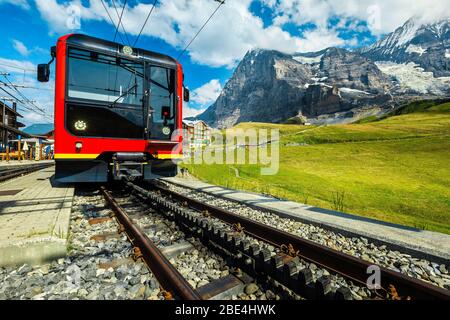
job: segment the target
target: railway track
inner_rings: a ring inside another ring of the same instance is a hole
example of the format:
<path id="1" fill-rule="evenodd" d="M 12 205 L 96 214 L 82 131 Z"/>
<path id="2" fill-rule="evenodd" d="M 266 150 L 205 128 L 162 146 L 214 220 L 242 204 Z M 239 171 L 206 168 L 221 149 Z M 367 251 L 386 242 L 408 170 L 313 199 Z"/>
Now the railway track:
<path id="1" fill-rule="evenodd" d="M 172 265 L 169 261 L 157 247 L 140 228 L 136 226 L 122 207 L 117 202 L 112 195 L 105 187 L 101 187 L 101 191 L 107 201 L 111 206 L 119 223 L 124 229 L 131 243 L 137 248 L 139 248 L 139 253 L 145 261 L 164 289 L 175 293 L 185 300 L 200 300 L 200 296 L 183 277 Z"/>
<path id="2" fill-rule="evenodd" d="M 35 164 L 31 165 L 15 166 L 7 167 L 9 166 L 1 167 L 0 170 L 0 182 L 2 182 L 27 174 L 46 168 L 55 165 L 52 163 L 47 163 L 43 164 Z"/>
<path id="3" fill-rule="evenodd" d="M 165 299 L 201 300 L 214 299 L 246 299 L 244 292 L 247 285 L 251 284 L 254 288 L 259 287 L 252 283 L 253 279 L 241 271 L 231 273 L 227 271 L 225 275 L 216 276 L 211 279 L 209 272 L 203 268 L 206 264 L 214 260 L 216 265 L 219 261 L 220 256 L 192 237 L 190 230 L 180 228 L 163 214 L 153 210 L 136 195 L 128 195 L 130 189 L 118 191 L 114 189 L 110 191 L 102 187 L 100 191 L 114 213 L 120 230 L 126 233 L 128 239 L 134 248 L 134 256 L 140 258 L 145 261 L 149 269 L 158 281 Z M 192 280 L 198 277 L 200 272 L 202 276 L 201 283 L 197 284 Z M 190 265 L 194 269 L 186 275 L 186 269 Z M 196 251 L 203 251 L 200 255 L 195 254 Z M 189 260 L 187 267 L 184 261 Z M 220 273 L 214 266 L 215 271 Z M 198 265 L 200 270 L 196 270 Z M 209 281 L 204 280 L 209 277 Z"/>
<path id="4" fill-rule="evenodd" d="M 227 257 L 227 261 L 234 267 L 239 268 L 252 277 L 266 281 L 276 287 L 280 287 L 293 295 L 308 299 L 323 299 L 348 300 L 352 299 L 352 293 L 347 286 L 337 287 L 331 278 L 340 277 L 353 284 L 363 287 L 367 286 L 368 271 L 373 265 L 367 262 L 285 232 L 190 198 L 155 184 L 150 185 L 149 190 L 131 182 L 126 182 L 125 185 L 146 200 L 149 205 L 165 215 L 183 228 L 190 231 L 207 246 Z M 117 218 L 124 227 L 133 243 L 140 248 L 142 254 L 150 268 L 161 281 L 163 286 L 184 299 L 197 299 L 202 298 L 176 271 L 164 257 L 134 225 L 104 187 L 102 193 L 115 210 Z M 371 291 L 371 299 L 446 299 L 450 299 L 448 291 L 409 277 L 382 267 L 377 267 L 380 273 L 381 287 Z M 305 267 L 309 261 L 328 271 L 316 279 L 309 268 Z"/>

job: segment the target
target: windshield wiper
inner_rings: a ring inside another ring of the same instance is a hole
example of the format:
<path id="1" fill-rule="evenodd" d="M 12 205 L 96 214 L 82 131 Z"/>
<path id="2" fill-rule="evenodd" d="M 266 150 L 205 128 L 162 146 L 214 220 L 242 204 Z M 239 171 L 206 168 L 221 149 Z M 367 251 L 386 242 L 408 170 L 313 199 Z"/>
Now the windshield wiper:
<path id="1" fill-rule="evenodd" d="M 114 107 L 120 99 L 126 96 L 133 90 L 138 87 L 138 84 L 136 83 L 125 92 L 118 97 L 115 101 L 108 106 L 110 108 Z"/>

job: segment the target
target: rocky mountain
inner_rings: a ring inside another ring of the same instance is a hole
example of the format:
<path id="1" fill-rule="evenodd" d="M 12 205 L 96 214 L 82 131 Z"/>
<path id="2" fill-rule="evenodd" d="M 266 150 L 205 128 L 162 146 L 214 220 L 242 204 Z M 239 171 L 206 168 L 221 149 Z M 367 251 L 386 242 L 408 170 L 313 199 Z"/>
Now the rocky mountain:
<path id="1" fill-rule="evenodd" d="M 374 61 L 390 61 L 398 63 L 407 63 L 412 62 L 417 64 L 422 67 L 425 71 L 433 72 L 435 77 L 446 77 L 450 76 L 450 20 L 444 20 L 433 23 L 422 23 L 419 18 L 414 17 L 407 21 L 404 25 L 371 46 L 359 50 L 360 53 Z"/>
<path id="2" fill-rule="evenodd" d="M 374 63 L 360 55 L 344 49 L 330 48 L 315 56 L 311 54 L 291 56 L 277 51 L 255 50 L 248 52 L 238 66 L 215 103 L 197 118 L 215 127 L 223 128 L 230 127 L 241 122 L 283 122 L 290 118 L 302 115 L 313 117 L 326 113 L 331 113 L 349 110 L 355 107 L 353 99 L 372 99 L 383 94 L 392 84 L 389 77 L 382 73 Z"/>
<path id="3" fill-rule="evenodd" d="M 291 55 L 271 50 L 253 50 L 247 53 L 238 66 L 215 103 L 198 117 L 214 127 L 227 128 L 241 122 L 265 122 L 280 123 L 292 118 L 305 119 L 314 123 L 335 123 L 350 122 L 366 116 L 382 114 L 411 99 L 450 95 L 450 78 L 443 76 L 450 75 L 449 64 L 449 21 L 441 21 L 435 24 L 422 25 L 415 19 L 411 19 L 405 25 L 372 46 L 354 51 L 338 48 L 329 48 L 318 52 L 302 53 Z"/>
<path id="4" fill-rule="evenodd" d="M 215 127 L 229 127 L 240 122 L 258 121 L 265 122 L 280 122 L 296 115 L 301 106 L 305 91 L 304 87 L 313 75 L 311 69 L 294 60 L 291 56 L 275 51 L 255 50 L 247 53 L 236 69 L 233 75 L 224 88 L 216 102 L 198 118 Z"/>

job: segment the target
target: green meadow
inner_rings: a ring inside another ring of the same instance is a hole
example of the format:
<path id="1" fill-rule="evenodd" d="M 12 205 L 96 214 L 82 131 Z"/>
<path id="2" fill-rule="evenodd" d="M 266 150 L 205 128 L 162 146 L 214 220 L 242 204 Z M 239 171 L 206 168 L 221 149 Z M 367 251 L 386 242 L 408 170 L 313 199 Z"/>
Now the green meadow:
<path id="1" fill-rule="evenodd" d="M 411 104 L 381 119 L 373 117 L 347 125 L 312 126 L 253 123 L 241 123 L 235 128 L 280 129 L 280 165 L 278 174 L 271 176 L 261 176 L 259 165 L 228 165 L 184 164 L 190 173 L 206 182 L 231 188 L 267 194 L 277 197 L 323 208 L 331 209 L 428 230 L 450 234 L 450 103 L 436 105 L 431 102 Z"/>

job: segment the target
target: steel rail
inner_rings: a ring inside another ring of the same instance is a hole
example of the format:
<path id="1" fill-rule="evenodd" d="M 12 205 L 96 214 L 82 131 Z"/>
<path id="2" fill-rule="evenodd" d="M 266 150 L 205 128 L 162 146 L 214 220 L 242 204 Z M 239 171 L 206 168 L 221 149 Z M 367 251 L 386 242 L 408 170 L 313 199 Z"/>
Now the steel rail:
<path id="1" fill-rule="evenodd" d="M 107 202 L 111 205 L 117 219 L 124 228 L 131 242 L 140 249 L 143 258 L 163 288 L 176 294 L 185 300 L 201 300 L 200 296 L 191 286 L 187 281 L 171 263 L 167 259 L 162 253 L 142 231 L 138 226 L 136 226 L 124 210 L 117 202 L 106 188 L 103 185 L 100 189 Z"/>
<path id="2" fill-rule="evenodd" d="M 371 273 L 369 273 L 369 267 L 373 267 L 375 264 L 368 262 L 319 244 L 313 242 L 242 216 L 235 214 L 223 209 L 206 204 L 160 186 L 153 184 L 152 187 L 171 199 L 184 204 L 193 209 L 201 212 L 206 211 L 212 216 L 230 224 L 239 224 L 244 228 L 244 232 L 254 237 L 278 247 L 291 244 L 296 252 L 298 250 L 298 256 L 365 286 L 367 285 L 367 280 Z M 450 291 L 438 287 L 433 285 L 388 269 L 383 267 L 377 266 L 380 271 L 381 287 L 388 292 L 391 285 L 396 289 L 399 297 L 421 300 L 450 300 Z M 137 190 L 142 189 L 130 183 L 127 184 Z"/>

